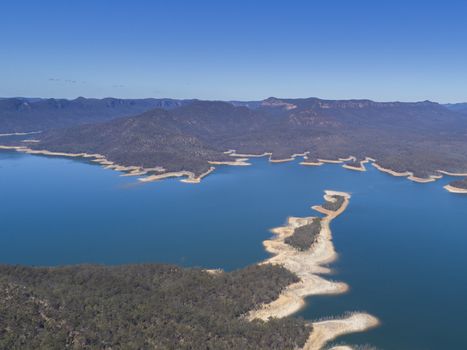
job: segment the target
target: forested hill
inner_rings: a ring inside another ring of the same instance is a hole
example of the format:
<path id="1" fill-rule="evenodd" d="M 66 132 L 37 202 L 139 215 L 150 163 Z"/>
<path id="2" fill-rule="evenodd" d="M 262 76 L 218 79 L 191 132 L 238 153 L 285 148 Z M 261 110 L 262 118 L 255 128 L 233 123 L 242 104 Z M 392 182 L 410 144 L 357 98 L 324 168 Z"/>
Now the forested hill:
<path id="1" fill-rule="evenodd" d="M 290 284 L 298 281 L 297 277 L 281 266 L 257 265 L 226 273 L 210 273 L 197 269 L 187 269 L 169 265 L 154 264 L 150 265 L 100 266 L 75 266 L 55 268 L 40 268 L 13 266 L 0 266 L 0 349 L 50 350 L 57 349 L 204 349 L 286 350 L 302 348 L 311 331 L 311 326 L 296 318 L 275 319 L 267 322 L 259 321 L 249 322 L 242 316 L 252 309 L 276 299 L 282 290 Z"/>
<path id="2" fill-rule="evenodd" d="M 168 109 L 180 106 L 188 101 L 168 99 L 121 99 L 111 98 L 97 99 L 80 97 L 74 100 L 58 99 L 16 98 L 4 98 L 0 99 L 0 134 L 5 133 L 22 132 L 41 131 L 53 128 L 59 128 L 82 124 L 108 120 L 118 117 L 129 116 L 139 114 L 154 108 L 161 108 Z"/>
<path id="3" fill-rule="evenodd" d="M 381 103 L 365 100 L 323 100 L 315 98 L 301 99 L 286 99 L 270 98 L 256 103 L 205 101 L 196 101 L 168 110 L 155 109 L 134 117 L 122 118 L 102 123 L 46 132 L 33 137 L 41 140 L 32 147 L 54 151 L 99 153 L 120 164 L 149 167 L 162 166 L 169 171 L 189 170 L 199 174 L 209 169 L 208 161 L 233 160 L 222 152 L 232 149 L 245 153 L 256 153 L 273 152 L 272 158 L 286 158 L 293 154 L 308 151 L 310 161 L 318 158 L 333 159 L 352 155 L 360 159 L 368 156 L 376 159 L 380 165 L 398 171 L 412 171 L 418 176 L 423 177 L 433 174 L 439 169 L 456 172 L 467 172 L 467 119 L 463 114 L 450 110 L 442 105 L 428 101 L 412 103 L 391 102 Z"/>

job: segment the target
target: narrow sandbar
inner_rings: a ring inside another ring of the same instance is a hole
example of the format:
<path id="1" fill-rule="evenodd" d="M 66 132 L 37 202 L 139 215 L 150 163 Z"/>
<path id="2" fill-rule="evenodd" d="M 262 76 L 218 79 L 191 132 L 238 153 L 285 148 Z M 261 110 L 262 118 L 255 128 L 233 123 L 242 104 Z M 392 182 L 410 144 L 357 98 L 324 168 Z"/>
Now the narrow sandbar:
<path id="1" fill-rule="evenodd" d="M 345 164 L 341 167 L 351 170 L 360 171 L 364 172 L 367 171 L 365 164 L 370 162 L 371 160 L 372 162 L 375 161 L 371 158 L 367 157 L 365 159 L 359 162 L 359 166 L 352 165 L 348 164 Z"/>
<path id="2" fill-rule="evenodd" d="M 276 159 L 269 158 L 269 162 L 274 163 L 280 163 L 292 161 L 296 158 L 291 157 L 290 158 Z"/>
<path id="3" fill-rule="evenodd" d="M 109 160 L 103 155 L 99 154 L 79 153 L 74 153 L 56 152 L 44 150 L 37 150 L 22 146 L 8 146 L 0 145 L 0 149 L 9 150 L 14 150 L 16 151 L 34 155 L 39 155 L 78 158 L 85 158 L 89 159 L 93 162 L 95 162 L 107 169 L 123 172 L 122 176 L 141 176 L 153 171 L 166 171 L 163 167 L 144 168 L 139 166 L 125 166 L 117 164 Z M 198 183 L 206 176 L 216 169 L 214 167 L 210 167 L 206 172 L 198 176 L 197 176 L 192 172 L 188 171 L 172 172 L 168 172 L 160 174 L 151 175 L 137 179 L 141 182 L 147 182 L 156 181 L 172 177 L 187 177 L 180 181 L 187 183 Z"/>
<path id="4" fill-rule="evenodd" d="M 323 162 L 319 162 L 318 160 L 318 162 L 308 161 L 303 161 L 299 163 L 300 165 L 311 166 L 320 166 L 324 164 Z"/>
<path id="5" fill-rule="evenodd" d="M 337 160 L 326 159 L 318 158 L 318 161 L 322 163 L 339 164 L 343 163 L 344 161 L 339 159 Z"/>
<path id="6" fill-rule="evenodd" d="M 181 180 L 182 181 L 180 182 L 196 184 L 194 183 L 200 183 L 202 179 L 211 173 L 215 170 L 215 167 L 210 167 L 207 171 L 203 173 L 196 177 L 192 172 L 193 175 Z"/>
<path id="7" fill-rule="evenodd" d="M 43 131 L 34 131 L 30 132 L 24 132 L 6 133 L 2 133 L 1 132 L 0 137 L 17 136 L 25 136 L 29 135 L 38 134 L 42 132 Z"/>
<path id="8" fill-rule="evenodd" d="M 170 172 L 159 174 L 150 175 L 142 178 L 137 179 L 141 182 L 152 182 L 161 180 L 173 177 L 183 177 L 185 178 L 179 181 L 186 183 L 200 183 L 201 179 L 203 178 L 215 170 L 215 167 L 210 167 L 206 172 L 198 176 L 197 176 L 192 172 L 188 171 Z"/>
<path id="9" fill-rule="evenodd" d="M 247 162 L 248 160 L 248 158 L 237 158 L 233 161 L 208 161 L 209 164 L 216 165 L 220 165 L 239 166 L 249 166 L 252 164 Z"/>
<path id="10" fill-rule="evenodd" d="M 467 194 L 467 189 L 465 189 L 457 187 L 451 185 L 447 185 L 443 188 L 452 193 L 463 194 Z"/>
<path id="11" fill-rule="evenodd" d="M 248 154 L 236 153 L 236 151 L 230 152 L 231 150 L 226 154 L 230 154 L 228 155 L 233 157 L 250 158 L 255 158 L 260 157 L 271 156 L 272 154 L 271 152 L 267 152 L 260 154 Z"/>
<path id="12" fill-rule="evenodd" d="M 437 170 L 437 172 L 438 172 L 445 175 L 449 176 L 460 177 L 467 177 L 467 173 L 458 173 L 450 172 L 442 170 Z"/>
<path id="13" fill-rule="evenodd" d="M 374 167 L 382 172 L 384 172 L 397 177 L 406 177 L 414 175 L 412 173 L 408 171 L 404 172 L 398 172 L 381 166 L 375 162 L 371 163 Z"/>
<path id="14" fill-rule="evenodd" d="M 436 181 L 440 177 L 432 176 L 428 177 L 430 178 L 423 178 L 417 177 L 413 175 L 411 175 L 407 177 L 409 180 L 419 183 L 427 183 Z"/>
<path id="15" fill-rule="evenodd" d="M 344 162 L 351 161 L 355 161 L 357 160 L 355 156 L 349 156 L 346 158 L 339 158 L 339 160 Z"/>
<path id="16" fill-rule="evenodd" d="M 362 332 L 375 327 L 379 326 L 379 320 L 375 317 L 366 313 L 355 313 L 345 318 L 322 321 L 312 323 L 313 325 L 313 330 L 304 347 L 303 350 L 321 350 L 329 342 L 343 335 L 356 332 Z M 350 347 L 335 347 L 332 349 L 353 349 Z"/>
<path id="17" fill-rule="evenodd" d="M 295 153 L 291 155 L 291 158 L 302 157 L 307 157 L 307 155 L 311 152 L 307 151 L 306 152 L 300 153 Z"/>
<path id="18" fill-rule="evenodd" d="M 360 166 L 355 166 L 346 164 L 342 165 L 342 167 L 350 170 L 365 172 L 366 171 L 366 167 L 360 161 Z"/>
<path id="19" fill-rule="evenodd" d="M 139 178 L 138 177 L 138 181 L 145 183 L 148 182 L 152 182 L 173 177 L 184 177 L 195 178 L 195 174 L 191 172 L 187 171 L 180 171 L 178 172 L 170 172 L 159 174 L 150 175 L 145 177 Z"/>
<path id="20" fill-rule="evenodd" d="M 437 175 L 431 175 L 427 178 L 422 178 L 415 176 L 412 172 L 408 171 L 404 172 L 399 172 L 386 168 L 385 168 L 374 162 L 371 164 L 376 168 L 381 171 L 397 177 L 405 177 L 410 180 L 414 182 L 421 183 L 428 183 L 433 182 L 441 178 L 443 176 Z"/>
<path id="21" fill-rule="evenodd" d="M 332 197 L 338 195 L 344 197 L 344 202 L 338 210 L 334 211 L 327 210 L 318 205 L 312 208 L 326 215 L 321 220 L 321 229 L 315 242 L 309 250 L 300 251 L 285 243 L 285 239 L 293 234 L 296 228 L 310 224 L 316 217 L 289 217 L 286 225 L 272 230 L 275 235 L 272 239 L 263 242 L 265 249 L 273 255 L 262 263 L 278 264 L 283 266 L 298 276 L 300 281 L 289 286 L 280 294 L 279 298 L 250 312 L 246 317 L 251 320 L 256 319 L 266 320 L 271 317 L 286 317 L 296 312 L 305 306 L 305 297 L 312 295 L 337 294 L 344 293 L 349 289 L 346 283 L 326 280 L 321 275 L 331 273 L 330 268 L 326 265 L 338 258 L 332 242 L 332 236 L 330 228 L 330 222 L 345 210 L 349 202 L 350 195 L 344 192 L 326 191 L 324 198 L 328 201 L 336 200 Z M 328 341 L 340 335 L 351 332 L 364 330 L 377 324 L 376 318 L 365 313 L 357 313 L 346 319 L 322 322 L 317 324 L 318 333 L 312 332 L 304 349 L 318 349 Z"/>

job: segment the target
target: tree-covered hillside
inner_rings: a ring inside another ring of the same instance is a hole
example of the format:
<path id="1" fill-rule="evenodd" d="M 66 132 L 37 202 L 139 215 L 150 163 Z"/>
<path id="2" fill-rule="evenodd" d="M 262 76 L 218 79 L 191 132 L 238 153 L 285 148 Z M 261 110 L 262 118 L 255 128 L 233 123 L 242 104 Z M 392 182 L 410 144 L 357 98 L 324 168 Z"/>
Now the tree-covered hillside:
<path id="1" fill-rule="evenodd" d="M 295 349 L 303 345 L 312 329 L 300 319 L 288 318 L 266 322 L 260 321 L 248 322 L 242 315 L 260 305 L 276 299 L 283 288 L 297 281 L 297 277 L 284 268 L 270 265 L 253 266 L 227 273 L 211 273 L 198 269 L 187 269 L 169 265 L 131 265 L 111 267 L 85 265 L 79 266 L 52 268 L 40 268 L 13 266 L 0 266 L 0 349 L 197 349 Z"/>

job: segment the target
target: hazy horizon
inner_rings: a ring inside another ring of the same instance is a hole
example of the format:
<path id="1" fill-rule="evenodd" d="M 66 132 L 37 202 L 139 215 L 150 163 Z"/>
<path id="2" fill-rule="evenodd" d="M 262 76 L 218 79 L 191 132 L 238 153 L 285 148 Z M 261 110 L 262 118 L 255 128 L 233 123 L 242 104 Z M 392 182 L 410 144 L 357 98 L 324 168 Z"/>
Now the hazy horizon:
<path id="1" fill-rule="evenodd" d="M 292 3 L 282 1 L 254 2 L 242 0 L 232 2 L 204 1 L 89 1 L 72 2 L 23 0 L 3 3 L 0 15 L 0 31 L 3 35 L 0 53 L 0 97 L 35 96 L 73 99 L 79 96 L 129 98 L 162 97 L 211 100 L 259 100 L 272 96 L 290 96 L 296 98 L 319 96 L 328 99 L 369 99 L 377 101 L 433 101 L 451 103 L 467 101 L 467 47 L 461 44 L 467 41 L 467 23 L 464 18 L 467 8 L 466 1 L 394 1 L 387 3 L 360 0 L 351 2 L 334 0 L 323 2 L 297 1 Z"/>
<path id="2" fill-rule="evenodd" d="M 467 102 L 463 101 L 451 102 L 446 102 L 430 100 L 415 100 L 411 101 L 393 100 L 375 100 L 367 98 L 355 98 L 333 99 L 317 96 L 295 97 L 268 96 L 263 98 L 252 100 L 253 99 L 248 100 L 244 99 L 243 100 L 235 99 L 203 99 L 195 97 L 179 98 L 174 98 L 169 96 L 143 97 L 118 97 L 114 96 L 94 97 L 89 96 L 63 97 L 50 97 L 28 96 L 0 96 L 0 99 L 10 99 L 14 98 L 23 99 L 38 99 L 44 100 L 48 99 L 67 100 L 72 101 L 80 98 L 91 99 L 98 99 L 98 100 L 110 98 L 119 99 L 137 99 L 162 99 L 185 100 L 213 101 L 232 102 L 249 102 L 262 101 L 271 98 L 284 99 L 282 100 L 293 99 L 303 99 L 314 98 L 322 100 L 369 100 L 373 102 L 384 103 L 399 102 L 408 103 L 427 102 L 427 101 L 444 105 L 455 104 L 463 104 Z"/>

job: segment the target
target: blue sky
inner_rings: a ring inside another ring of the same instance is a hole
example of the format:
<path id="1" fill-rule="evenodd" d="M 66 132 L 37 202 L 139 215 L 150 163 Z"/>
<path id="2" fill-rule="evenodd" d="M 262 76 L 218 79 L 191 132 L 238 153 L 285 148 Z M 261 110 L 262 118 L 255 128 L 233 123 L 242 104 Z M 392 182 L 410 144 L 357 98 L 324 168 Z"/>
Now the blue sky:
<path id="1" fill-rule="evenodd" d="M 276 96 L 281 97 L 368 98 L 380 101 L 394 100 L 409 101 L 426 99 L 443 102 L 467 101 L 467 1 L 409 1 L 332 1 L 273 1 L 180 0 L 152 1 L 147 0 L 41 1 L 3 0 L 0 4 L 0 96 L 66 97 L 158 97 L 249 100 Z"/>

